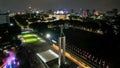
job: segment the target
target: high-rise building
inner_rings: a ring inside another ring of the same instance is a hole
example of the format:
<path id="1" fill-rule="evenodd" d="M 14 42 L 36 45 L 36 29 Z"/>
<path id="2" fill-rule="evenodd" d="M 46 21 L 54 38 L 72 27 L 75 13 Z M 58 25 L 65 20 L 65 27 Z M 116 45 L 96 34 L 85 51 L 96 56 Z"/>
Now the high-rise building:
<path id="1" fill-rule="evenodd" d="M 8 14 L 7 13 L 5 14 L 0 14 L 0 24 L 9 23 L 10 23 L 10 20 Z"/>

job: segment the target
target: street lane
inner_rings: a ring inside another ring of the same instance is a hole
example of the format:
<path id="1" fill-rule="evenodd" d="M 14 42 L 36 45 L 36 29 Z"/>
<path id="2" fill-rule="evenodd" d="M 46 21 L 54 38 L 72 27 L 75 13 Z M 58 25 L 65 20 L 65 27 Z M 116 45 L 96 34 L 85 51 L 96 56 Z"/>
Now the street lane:
<path id="1" fill-rule="evenodd" d="M 65 56 L 75 63 L 78 64 L 80 68 L 93 68 L 91 67 L 79 59 L 75 57 L 76 56 L 69 54 L 71 53 L 65 52 Z M 53 48 L 57 51 L 59 50 L 59 47 L 57 45 L 53 44 L 52 47 Z M 61 51 L 62 51 L 62 50 L 61 49 Z"/>

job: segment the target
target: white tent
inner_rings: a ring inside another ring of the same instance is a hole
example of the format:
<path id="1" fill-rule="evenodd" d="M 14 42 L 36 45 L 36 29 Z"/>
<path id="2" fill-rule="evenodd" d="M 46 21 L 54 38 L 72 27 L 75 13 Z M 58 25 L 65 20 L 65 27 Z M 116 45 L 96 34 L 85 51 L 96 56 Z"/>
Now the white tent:
<path id="1" fill-rule="evenodd" d="M 57 54 L 53 51 L 49 49 L 49 50 L 39 53 L 37 53 L 37 56 L 39 56 L 41 60 L 45 63 L 46 63 L 53 60 L 58 58 L 59 57 L 58 54 Z"/>

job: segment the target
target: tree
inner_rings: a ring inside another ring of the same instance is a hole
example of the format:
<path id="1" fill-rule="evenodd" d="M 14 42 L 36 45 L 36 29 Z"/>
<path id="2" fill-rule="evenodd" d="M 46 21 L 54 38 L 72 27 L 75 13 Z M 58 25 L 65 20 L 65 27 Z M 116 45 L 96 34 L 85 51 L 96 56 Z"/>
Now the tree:
<path id="1" fill-rule="evenodd" d="M 118 15 L 118 9 L 114 8 L 116 9 L 112 9 L 113 14 L 116 16 Z"/>

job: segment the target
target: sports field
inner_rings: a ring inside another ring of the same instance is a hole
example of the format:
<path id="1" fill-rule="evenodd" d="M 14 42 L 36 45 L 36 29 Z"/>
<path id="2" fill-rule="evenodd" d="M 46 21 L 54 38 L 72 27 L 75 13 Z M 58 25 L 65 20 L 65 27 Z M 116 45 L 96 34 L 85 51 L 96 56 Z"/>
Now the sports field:
<path id="1" fill-rule="evenodd" d="M 23 41 L 26 43 L 30 43 L 39 42 L 45 42 L 45 41 L 36 35 L 31 33 L 25 33 L 27 34 L 22 34 Z"/>

